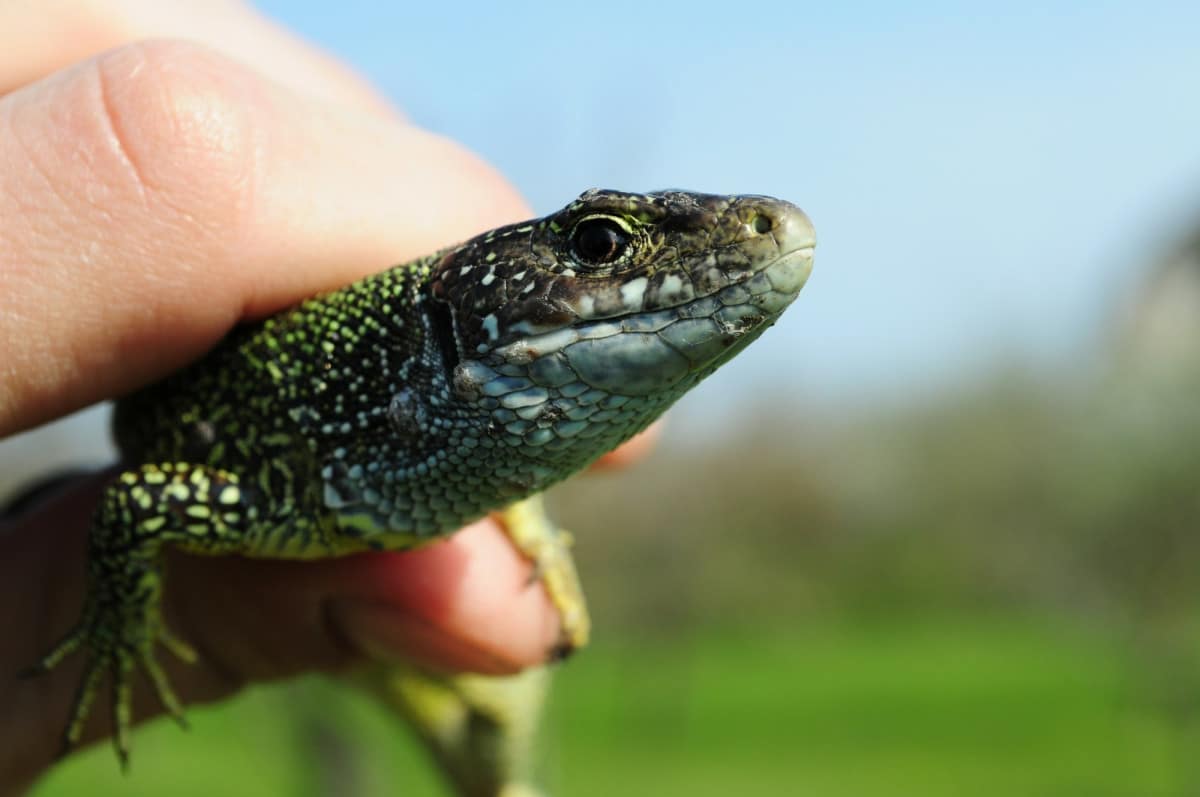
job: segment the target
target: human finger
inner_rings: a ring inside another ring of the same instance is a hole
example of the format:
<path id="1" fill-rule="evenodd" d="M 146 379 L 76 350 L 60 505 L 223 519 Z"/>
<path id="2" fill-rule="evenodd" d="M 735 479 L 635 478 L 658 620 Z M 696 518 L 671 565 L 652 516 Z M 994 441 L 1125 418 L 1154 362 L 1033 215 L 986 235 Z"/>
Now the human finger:
<path id="1" fill-rule="evenodd" d="M 7 345 L 0 367 L 0 437 L 148 383 L 200 356 L 239 321 L 268 314 L 316 293 L 529 214 L 509 184 L 481 161 L 447 139 L 371 114 L 351 114 L 264 80 L 240 64 L 193 44 L 155 42 L 125 46 L 0 99 L 0 295 L 0 337 Z"/>
<path id="2" fill-rule="evenodd" d="M 362 555 L 311 563 L 185 556 L 170 557 L 162 610 L 169 628 L 201 653 L 194 667 L 159 653 L 173 688 L 186 704 L 222 699 L 249 683 L 273 680 L 309 671 L 337 671 L 369 659 L 400 659 L 446 670 L 502 674 L 544 661 L 558 641 L 558 618 L 545 593 L 496 523 L 485 519 L 448 540 L 410 553 Z M 36 661 L 77 620 L 84 594 L 84 539 L 94 504 L 111 473 L 77 479 L 0 529 L 0 610 L 9 643 L 0 650 L 0 672 L 15 673 Z M 5 678 L 0 684 L 0 784 L 26 782 L 53 761 L 86 657 L 80 652 L 46 674 L 34 679 Z M 111 734 L 107 694 L 101 694 L 85 731 L 85 742 Z M 164 712 L 148 689 L 136 689 L 135 720 L 141 721 Z"/>

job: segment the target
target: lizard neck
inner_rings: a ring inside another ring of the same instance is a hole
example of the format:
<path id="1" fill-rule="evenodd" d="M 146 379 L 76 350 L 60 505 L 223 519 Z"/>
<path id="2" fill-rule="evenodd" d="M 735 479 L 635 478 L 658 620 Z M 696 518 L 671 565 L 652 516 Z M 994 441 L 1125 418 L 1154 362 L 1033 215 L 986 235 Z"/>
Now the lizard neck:
<path id="1" fill-rule="evenodd" d="M 338 524 L 365 547 L 395 547 L 454 530 L 490 510 L 536 491 L 567 474 L 543 463 L 513 454 L 511 441 L 489 412 L 500 400 L 466 391 L 462 381 L 471 364 L 461 360 L 449 308 L 429 295 L 429 277 L 437 256 L 375 275 L 335 293 L 307 303 L 264 329 L 266 346 L 303 334 L 310 357 L 291 360 L 277 382 L 283 406 L 306 440 L 317 461 L 324 507 L 338 517 Z"/>

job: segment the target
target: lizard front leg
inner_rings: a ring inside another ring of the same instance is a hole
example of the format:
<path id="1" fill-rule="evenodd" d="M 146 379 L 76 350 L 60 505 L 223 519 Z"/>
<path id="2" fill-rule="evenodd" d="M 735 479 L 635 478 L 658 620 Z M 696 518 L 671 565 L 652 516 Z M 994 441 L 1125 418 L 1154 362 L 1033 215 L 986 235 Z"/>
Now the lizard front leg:
<path id="1" fill-rule="evenodd" d="M 547 514 L 542 497 L 537 495 L 509 506 L 496 514 L 513 545 L 534 564 L 534 578 L 541 582 L 560 617 L 560 645 L 551 658 L 564 658 L 575 650 L 586 645 L 590 635 L 590 620 L 583 592 L 570 550 L 573 541 L 569 532 L 558 527 Z"/>
<path id="2" fill-rule="evenodd" d="M 254 491 L 243 488 L 235 474 L 206 466 L 183 463 L 162 463 L 125 471 L 106 489 L 89 534 L 87 588 L 82 616 L 74 628 L 26 673 L 47 673 L 80 648 L 87 654 L 87 663 L 73 702 L 63 740 L 64 753 L 78 744 L 104 676 L 108 675 L 112 692 L 113 744 L 124 768 L 128 765 L 130 727 L 132 723 L 132 672 L 136 665 L 145 673 L 165 708 L 182 724 L 184 711 L 155 655 L 156 642 L 189 663 L 197 658 L 190 647 L 167 630 L 160 609 L 163 580 L 163 548 L 168 544 L 192 553 L 229 554 L 247 550 L 263 513 Z"/>

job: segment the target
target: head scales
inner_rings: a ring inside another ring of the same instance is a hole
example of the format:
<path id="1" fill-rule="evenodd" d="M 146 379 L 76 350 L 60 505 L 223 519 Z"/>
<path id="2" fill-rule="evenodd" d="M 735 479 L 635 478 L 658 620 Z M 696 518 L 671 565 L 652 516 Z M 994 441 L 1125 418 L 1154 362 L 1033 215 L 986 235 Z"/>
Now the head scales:
<path id="1" fill-rule="evenodd" d="M 814 239 L 811 225 L 800 209 L 780 200 L 757 196 L 718 196 L 675 191 L 640 194 L 593 190 L 552 216 L 495 230 L 448 252 L 435 267 L 429 283 L 430 296 L 447 316 L 457 355 L 454 382 L 459 400 L 478 402 L 510 436 L 589 460 L 646 425 L 680 395 L 768 328 L 798 293 L 809 273 Z M 597 262 L 580 252 L 581 230 L 586 225 L 608 225 L 625 239 L 619 255 Z M 589 446 L 567 442 L 576 434 L 599 438 Z"/>
<path id="2" fill-rule="evenodd" d="M 568 476 L 648 425 L 679 397 L 768 328 L 797 295 L 809 273 L 815 241 L 808 217 L 792 204 L 761 196 L 717 196 L 674 191 L 640 194 L 592 190 L 556 214 L 492 231 L 448 250 L 429 262 L 417 289 L 426 337 L 418 364 L 403 374 L 386 410 L 395 438 L 374 440 L 359 459 L 388 463 L 374 480 L 340 459 L 327 470 L 327 503 L 346 516 L 365 515 L 368 525 L 426 534 L 444 531 Z"/>
<path id="3" fill-rule="evenodd" d="M 522 365 L 550 352 L 559 341 L 553 333 L 576 329 L 582 338 L 605 337 L 619 328 L 628 332 L 663 321 L 710 317 L 714 321 L 712 335 L 694 323 L 685 340 L 671 341 L 661 352 L 663 378 L 639 390 L 644 380 L 637 364 L 610 363 L 611 377 L 599 385 L 585 377 L 591 386 L 638 394 L 668 388 L 673 374 L 679 377 L 711 370 L 711 351 L 738 350 L 769 325 L 801 289 L 810 268 L 815 241 L 810 223 L 799 209 L 788 203 L 761 196 L 717 196 L 676 191 L 636 194 L 592 189 L 555 215 L 494 230 L 449 252 L 437 266 L 429 284 L 432 297 L 443 304 L 451 317 L 459 357 L 492 366 L 507 362 Z M 626 250 L 612 262 L 593 264 L 578 256 L 575 237 L 581 225 L 601 219 L 617 224 L 629 236 Z M 688 362 L 685 367 L 668 349 L 672 342 Z"/>

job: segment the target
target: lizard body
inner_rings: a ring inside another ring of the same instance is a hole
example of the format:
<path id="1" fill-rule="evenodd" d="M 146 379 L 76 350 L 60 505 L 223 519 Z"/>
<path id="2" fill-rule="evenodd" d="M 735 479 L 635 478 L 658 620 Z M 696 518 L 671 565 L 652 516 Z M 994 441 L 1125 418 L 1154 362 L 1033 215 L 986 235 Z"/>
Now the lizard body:
<path id="1" fill-rule="evenodd" d="M 143 668 L 165 706 L 178 717 L 182 710 L 154 656 L 159 642 L 186 659 L 195 655 L 165 628 L 159 614 L 164 546 L 200 554 L 309 559 L 413 547 L 540 491 L 571 474 L 647 426 L 678 398 L 762 333 L 794 299 L 808 277 L 815 240 L 808 218 L 790 203 L 758 196 L 724 197 L 675 191 L 643 194 L 591 190 L 556 214 L 492 231 L 404 266 L 393 268 L 234 332 L 208 355 L 178 373 L 117 402 L 116 439 L 128 467 L 106 490 L 89 536 L 88 593 L 80 622 L 34 668 L 46 672 L 79 648 L 89 660 L 64 736 L 68 748 L 77 742 L 100 682 L 107 674 L 113 686 L 114 742 L 121 761 L 127 760 L 132 669 Z M 563 618 L 565 651 L 584 642 L 588 627 L 571 564 L 550 531 L 522 540 L 519 528 L 509 530 L 518 546 L 543 564 L 542 577 Z"/>

